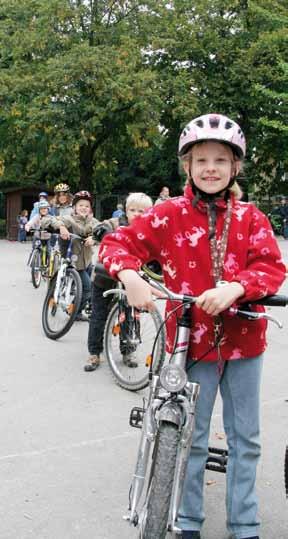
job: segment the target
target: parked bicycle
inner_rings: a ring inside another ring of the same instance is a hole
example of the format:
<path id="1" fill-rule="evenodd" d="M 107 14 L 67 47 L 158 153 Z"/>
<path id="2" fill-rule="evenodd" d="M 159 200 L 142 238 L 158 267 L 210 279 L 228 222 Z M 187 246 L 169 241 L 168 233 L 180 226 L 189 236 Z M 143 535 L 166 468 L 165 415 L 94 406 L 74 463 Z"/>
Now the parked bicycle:
<path id="1" fill-rule="evenodd" d="M 154 342 L 154 367 L 165 358 L 165 332 L 162 317 L 159 311 L 149 312 L 143 309 L 137 309 L 129 306 L 122 283 L 116 282 L 112 289 L 113 281 L 104 268 L 102 264 L 96 264 L 94 271 L 97 278 L 102 280 L 103 286 L 107 283 L 106 290 L 103 295 L 112 297 L 109 308 L 109 312 L 104 331 L 104 353 L 114 379 L 119 386 L 130 391 L 136 391 L 147 387 L 149 381 L 148 376 Z"/>
<path id="2" fill-rule="evenodd" d="M 31 277 L 34 288 L 39 288 L 42 279 L 47 280 L 48 284 L 56 272 L 58 267 L 60 259 L 60 253 L 57 244 L 50 248 L 49 247 L 49 241 L 51 238 L 51 233 L 44 230 L 34 230 L 33 247 L 28 260 L 27 265 L 29 265 L 31 269 Z"/>
<path id="3" fill-rule="evenodd" d="M 169 363 L 165 364 L 163 358 L 158 362 L 157 367 L 153 368 L 153 356 L 150 365 L 150 385 L 147 405 L 133 408 L 130 415 L 130 426 L 142 429 L 136 465 L 129 493 L 129 514 L 123 518 L 139 528 L 139 539 L 165 539 L 167 531 L 175 533 L 181 532 L 177 524 L 177 518 L 193 433 L 195 408 L 200 389 L 199 383 L 188 382 L 187 371 L 187 360 L 189 337 L 191 329 L 191 306 L 197 301 L 196 297 L 174 293 L 142 273 L 141 276 L 153 286 L 166 294 L 166 299 L 178 302 L 174 310 L 182 314 L 177 320 L 176 342 Z M 274 295 L 238 308 L 229 308 L 230 315 L 243 317 L 251 321 L 263 318 L 274 322 L 278 327 L 282 327 L 281 323 L 275 318 L 264 312 L 257 312 L 250 310 L 250 304 L 284 306 L 288 305 L 288 297 Z M 210 447 L 206 468 L 225 473 L 229 451 Z M 151 463 L 148 459 L 153 446 Z M 146 494 L 142 494 L 146 484 Z"/>
<path id="4" fill-rule="evenodd" d="M 74 259 L 72 252 L 72 244 L 75 239 L 81 240 L 84 245 L 85 239 L 75 234 L 71 233 L 65 257 L 61 257 L 59 267 L 57 271 L 52 279 L 45 298 L 42 311 L 42 325 L 46 336 L 53 340 L 59 339 L 69 331 L 75 320 L 81 304 L 82 292 L 82 283 L 78 272 L 73 265 Z"/>

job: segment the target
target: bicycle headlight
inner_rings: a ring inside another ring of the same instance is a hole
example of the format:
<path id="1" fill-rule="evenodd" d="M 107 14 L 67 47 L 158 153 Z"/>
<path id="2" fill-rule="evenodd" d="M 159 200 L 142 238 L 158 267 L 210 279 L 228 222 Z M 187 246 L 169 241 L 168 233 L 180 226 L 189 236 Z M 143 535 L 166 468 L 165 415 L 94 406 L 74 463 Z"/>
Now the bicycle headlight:
<path id="1" fill-rule="evenodd" d="M 169 392 L 178 392 L 182 390 L 185 386 L 187 382 L 187 375 L 185 371 L 180 367 L 176 365 L 171 364 L 164 367 L 161 372 L 160 377 L 160 382 L 163 388 Z"/>

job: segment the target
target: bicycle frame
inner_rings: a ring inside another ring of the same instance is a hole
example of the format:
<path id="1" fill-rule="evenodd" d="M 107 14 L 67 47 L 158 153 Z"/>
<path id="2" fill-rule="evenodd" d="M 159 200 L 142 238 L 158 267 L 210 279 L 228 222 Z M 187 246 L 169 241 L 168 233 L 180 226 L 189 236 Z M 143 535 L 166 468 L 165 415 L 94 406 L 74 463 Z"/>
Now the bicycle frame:
<path id="1" fill-rule="evenodd" d="M 117 301 L 119 306 L 119 314 L 118 318 L 119 322 L 119 329 L 121 337 L 121 341 L 123 344 L 133 346 L 139 344 L 141 341 L 140 333 L 139 316 L 139 310 L 129 305 L 125 297 L 125 292 L 120 282 L 117 284 L 115 289 L 106 290 L 103 294 L 104 298 L 110 295 L 114 295 L 116 299 L 112 300 L 110 307 L 111 308 Z M 132 332 L 132 338 L 130 337 Z"/>
<path id="2" fill-rule="evenodd" d="M 167 421 L 176 424 L 181 431 L 173 485 L 168 523 L 168 530 L 178 532 L 176 524 L 177 517 L 182 491 L 182 487 L 189 455 L 194 424 L 195 408 L 200 389 L 199 383 L 188 382 L 186 374 L 186 383 L 179 393 L 171 393 L 161 389 L 160 376 L 153 375 L 151 383 L 147 407 L 145 411 L 141 438 L 136 467 L 131 486 L 130 501 L 131 499 L 129 521 L 135 525 L 141 524 L 138 519 L 137 509 L 143 490 L 147 470 L 151 444 L 155 441 L 158 428 L 157 425 L 162 421 Z M 190 332 L 191 302 L 184 305 L 184 312 L 179 322 L 178 335 L 173 363 L 177 367 L 185 374 Z"/>
<path id="3" fill-rule="evenodd" d="M 55 303 L 59 303 L 59 296 L 61 288 L 61 283 L 65 278 L 68 267 L 72 265 L 72 242 L 74 238 L 82 239 L 78 236 L 71 234 L 71 238 L 67 249 L 66 258 L 61 257 L 60 266 L 57 273 L 56 282 L 53 298 Z M 72 283 L 70 281 L 65 290 L 65 296 L 64 300 L 63 305 L 66 305 L 70 296 Z"/>
<path id="4" fill-rule="evenodd" d="M 39 269 L 42 277 L 47 277 L 47 269 L 49 272 L 50 263 L 49 256 L 48 258 L 47 240 L 45 239 L 41 239 L 40 235 L 41 231 L 35 230 L 34 233 L 35 237 L 35 241 L 32 249 L 29 256 L 27 264 L 31 266 L 31 262 L 33 259 L 33 255 L 35 251 L 39 251 L 40 255 L 40 264 L 41 264 Z M 48 267 L 48 263 L 49 261 L 49 265 Z M 49 278 L 49 273 L 48 276 Z"/>
<path id="5" fill-rule="evenodd" d="M 182 305 L 182 315 L 177 324 L 178 331 L 174 351 L 171 357 L 169 365 L 164 366 L 159 375 L 153 375 L 151 371 L 149 394 L 146 408 L 135 407 L 131 410 L 130 419 L 130 425 L 142 429 L 136 465 L 129 494 L 129 515 L 122 517 L 134 526 L 139 526 L 142 531 L 146 516 L 146 500 L 139 516 L 138 508 L 149 468 L 149 456 L 152 444 L 156 441 L 159 424 L 163 421 L 177 425 L 179 432 L 179 438 L 167 526 L 167 530 L 174 533 L 182 532 L 177 525 L 177 518 L 191 445 L 194 425 L 195 409 L 200 390 L 199 384 L 187 381 L 186 365 L 191 327 L 191 304 L 195 303 L 197 298 L 173 293 L 164 286 L 141 274 L 151 285 L 166 294 L 166 299 L 180 301 Z M 228 455 L 228 451 L 215 448 L 209 448 L 211 453 L 219 454 L 219 457 L 207 457 L 207 468 L 225 473 Z M 253 312 L 248 310 L 230 309 L 231 313 L 251 320 L 262 318 L 271 320 L 281 327 L 280 322 L 266 313 Z M 287 306 L 288 298 L 284 296 L 273 296 L 267 299 L 266 304 Z M 153 461 L 150 470 L 150 477 L 147 490 L 148 496 L 153 474 Z M 265 298 L 256 303 L 265 304 Z M 169 377 L 169 370 L 174 376 Z M 175 379 L 178 375 L 178 383 Z"/>
<path id="6" fill-rule="evenodd" d="M 81 240 L 81 243 L 85 244 L 85 239 L 80 236 L 76 234 L 70 233 L 70 240 L 67 248 L 66 257 L 61 257 L 60 266 L 57 272 L 55 289 L 53 297 L 54 303 L 66 308 L 67 304 L 71 295 L 71 290 L 72 282 L 70 281 L 68 282 L 68 286 L 65 287 L 65 295 L 63 299 L 63 302 L 59 301 L 59 297 L 61 288 L 61 284 L 66 276 L 67 269 L 70 267 L 74 267 L 73 261 L 72 246 L 75 239 Z"/>

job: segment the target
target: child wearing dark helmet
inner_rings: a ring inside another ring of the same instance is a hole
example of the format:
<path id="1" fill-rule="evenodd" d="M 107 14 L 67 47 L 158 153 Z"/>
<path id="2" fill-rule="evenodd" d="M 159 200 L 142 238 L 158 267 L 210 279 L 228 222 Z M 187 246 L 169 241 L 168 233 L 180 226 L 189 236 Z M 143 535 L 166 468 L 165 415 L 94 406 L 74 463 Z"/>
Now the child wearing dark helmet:
<path id="1" fill-rule="evenodd" d="M 285 277 L 285 267 L 268 219 L 252 204 L 239 201 L 239 188 L 235 182 L 246 150 L 244 133 L 236 122 L 220 114 L 207 114 L 193 120 L 183 130 L 179 143 L 179 156 L 187 176 L 184 196 L 173 198 L 152 209 L 128 228 L 108 236 L 102 242 L 99 255 L 109 273 L 123 282 L 131 305 L 153 309 L 153 305 L 150 286 L 141 279 L 137 271 L 146 260 L 155 259 L 161 263 L 165 285 L 176 293 L 186 293 L 199 297 L 193 310 L 188 359 L 193 365 L 189 370 L 189 378 L 200 383 L 201 389 L 196 409 L 195 427 L 178 518 L 178 523 L 184 539 L 199 539 L 204 518 L 203 503 L 203 486 L 211 417 L 218 389 L 223 400 L 223 419 L 229 450 L 226 504 L 228 528 L 235 539 L 259 539 L 260 526 L 255 488 L 256 469 L 260 454 L 259 425 L 259 395 L 263 355 L 266 345 L 266 322 L 260 319 L 254 323 L 227 315 L 225 311 L 234 303 L 255 300 L 277 292 Z M 175 321 L 171 316 L 167 324 L 167 349 L 172 352 L 175 335 Z M 168 301 L 167 311 L 173 310 Z"/>
<path id="2" fill-rule="evenodd" d="M 75 265 L 82 282 L 82 298 L 80 308 L 75 320 L 88 320 L 81 314 L 85 306 L 91 295 L 91 284 L 89 270 L 91 265 L 93 252 L 92 246 L 96 245 L 92 235 L 95 228 L 99 225 L 99 221 L 93 217 L 92 204 L 92 195 L 87 191 L 83 190 L 78 192 L 74 195 L 72 204 L 73 210 L 71 215 L 49 216 L 41 222 L 42 228 L 52 227 L 55 230 L 59 230 L 61 239 L 64 240 L 69 240 L 71 232 L 80 236 L 86 239 L 84 246 L 78 238 L 73 241 L 72 252 L 75 257 Z"/>

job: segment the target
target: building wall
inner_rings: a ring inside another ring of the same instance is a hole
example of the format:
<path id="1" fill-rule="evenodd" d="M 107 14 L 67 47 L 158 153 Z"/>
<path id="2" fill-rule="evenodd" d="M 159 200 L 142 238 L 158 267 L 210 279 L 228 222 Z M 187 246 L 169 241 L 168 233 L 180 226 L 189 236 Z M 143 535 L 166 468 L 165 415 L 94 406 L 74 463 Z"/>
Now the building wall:
<path id="1" fill-rule="evenodd" d="M 17 221 L 17 217 L 21 210 L 21 194 L 20 190 L 15 192 L 7 193 L 6 198 L 6 223 L 7 239 L 12 240 L 17 240 L 18 226 Z"/>
<path id="2" fill-rule="evenodd" d="M 7 239 L 12 240 L 17 240 L 18 230 L 17 216 L 24 209 L 28 210 L 29 216 L 31 211 L 33 207 L 33 203 L 38 200 L 39 189 L 27 188 L 29 189 L 20 189 L 8 192 L 5 193 L 6 201 L 6 235 Z"/>

